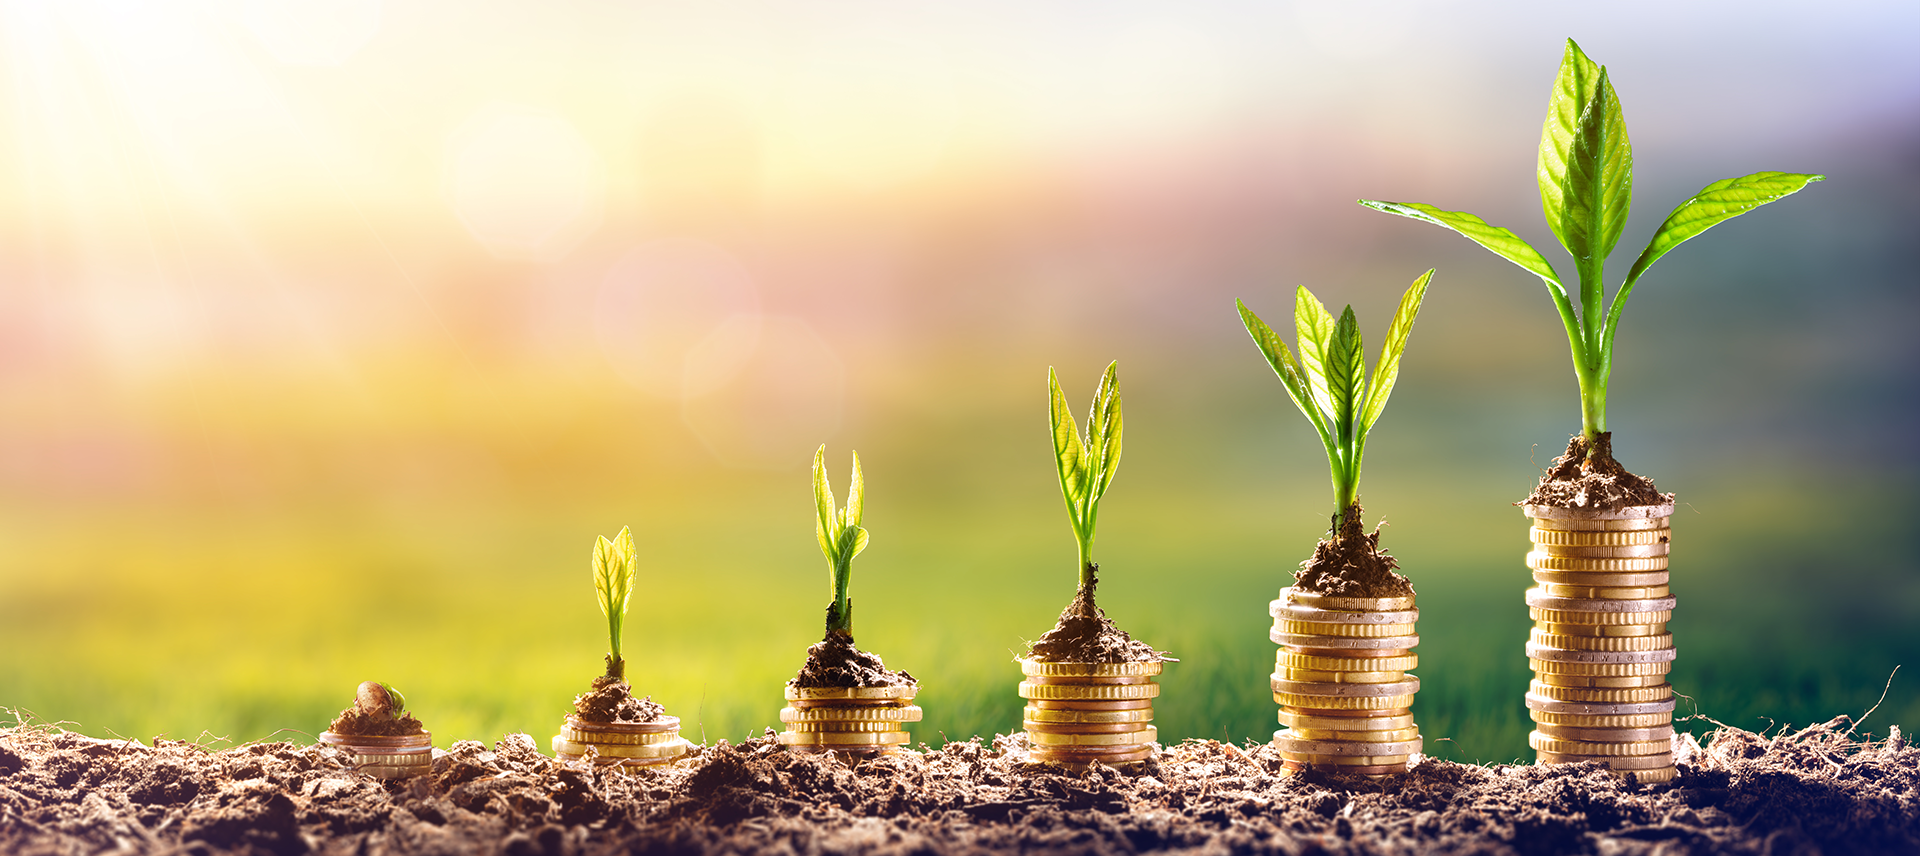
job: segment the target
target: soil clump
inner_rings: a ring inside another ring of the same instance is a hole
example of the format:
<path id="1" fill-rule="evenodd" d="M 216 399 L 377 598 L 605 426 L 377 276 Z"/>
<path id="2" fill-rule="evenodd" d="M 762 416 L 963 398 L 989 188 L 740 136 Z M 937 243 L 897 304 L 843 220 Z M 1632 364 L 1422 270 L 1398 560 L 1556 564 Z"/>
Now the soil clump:
<path id="1" fill-rule="evenodd" d="M 1295 572 L 1296 588 L 1309 593 L 1331 596 L 1377 598 L 1414 596 L 1415 592 L 1407 578 L 1395 572 L 1398 566 L 1396 559 L 1378 547 L 1380 535 L 1378 526 L 1372 533 L 1365 533 L 1361 519 L 1362 507 L 1356 502 L 1347 511 L 1336 538 L 1319 540 L 1312 556 Z"/>
<path id="2" fill-rule="evenodd" d="M 653 701 L 650 696 L 639 698 L 632 697 L 630 685 L 623 680 L 602 675 L 593 681 L 593 690 L 579 695 L 574 699 L 575 714 L 582 720 L 600 723 L 646 723 L 658 720 L 665 712 L 663 706 Z"/>
<path id="3" fill-rule="evenodd" d="M 1898 738 L 1857 740 L 1845 719 L 1772 736 L 1722 727 L 1702 750 L 1690 740 L 1674 783 L 1637 787 L 1594 764 L 1477 766 L 1423 758 L 1406 774 L 1375 780 L 1315 774 L 1283 777 L 1280 758 L 1268 747 L 1189 739 L 1127 774 L 1096 764 L 1078 775 L 1019 761 L 1020 736 L 970 740 L 848 764 L 828 756 L 790 753 L 765 737 L 704 747 L 682 764 L 626 771 L 545 757 L 526 734 L 510 734 L 492 746 L 463 740 L 436 754 L 429 775 L 384 782 L 351 772 L 344 754 L 327 747 L 265 742 L 217 751 L 179 741 L 99 740 L 40 726 L 0 728 L 0 852 L 25 856 L 91 852 L 195 854 L 383 854 L 502 853 L 514 856 L 596 856 L 619 853 L 1102 854 L 1171 853 L 1338 854 L 1470 853 L 1727 854 L 1920 852 L 1920 751 Z"/>
<path id="4" fill-rule="evenodd" d="M 368 681 L 357 687 L 355 704 L 342 711 L 329 725 L 328 730 L 336 734 L 348 736 L 402 736 L 422 733 L 424 729 L 421 723 L 409 713 L 402 710 L 397 711 L 386 687 L 376 682 Z"/>
<path id="5" fill-rule="evenodd" d="M 1090 564 L 1089 582 L 1078 589 L 1074 598 L 1062 613 L 1056 625 L 1031 644 L 1029 656 L 1041 662 L 1078 662 L 1101 663 L 1148 662 L 1172 659 L 1145 642 L 1135 640 L 1113 623 L 1095 603 L 1098 564 Z"/>
<path id="6" fill-rule="evenodd" d="M 1611 432 L 1602 432 L 1597 435 L 1590 447 L 1582 435 L 1573 435 L 1565 453 L 1554 460 L 1530 495 L 1519 504 L 1575 509 L 1614 511 L 1633 506 L 1656 506 L 1673 503 L 1673 493 L 1660 493 L 1651 480 L 1628 471 L 1614 459 L 1611 449 Z"/>
<path id="7" fill-rule="evenodd" d="M 878 655 L 857 648 L 850 633 L 828 632 L 821 641 L 810 646 L 806 662 L 788 685 L 799 688 L 854 688 L 916 685 L 917 681 L 907 671 L 888 669 Z"/>

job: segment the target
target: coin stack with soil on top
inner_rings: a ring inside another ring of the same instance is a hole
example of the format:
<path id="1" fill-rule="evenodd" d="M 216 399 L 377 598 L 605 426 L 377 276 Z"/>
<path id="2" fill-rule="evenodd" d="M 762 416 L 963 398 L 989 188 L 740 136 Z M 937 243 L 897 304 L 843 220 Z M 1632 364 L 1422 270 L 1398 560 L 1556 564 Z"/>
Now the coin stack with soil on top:
<path id="1" fill-rule="evenodd" d="M 1053 629 L 1042 635 L 1019 662 L 1025 679 L 1019 685 L 1019 695 L 1027 701 L 1022 718 L 1032 760 L 1080 768 L 1096 761 L 1109 766 L 1145 761 L 1158 750 L 1158 730 L 1153 724 L 1153 702 L 1161 688 L 1154 680 L 1169 657 L 1120 630 L 1095 603 L 1097 564 L 1085 585 L 1081 586 Z"/>
<path id="2" fill-rule="evenodd" d="M 807 661 L 785 688 L 786 706 L 778 713 L 784 729 L 778 736 L 779 742 L 793 751 L 828 752 L 854 757 L 896 753 L 912 739 L 904 725 L 922 719 L 922 709 L 911 703 L 919 687 L 908 672 L 886 668 L 880 657 L 857 648 L 850 633 L 829 633 L 822 641 L 809 647 Z"/>
<path id="3" fill-rule="evenodd" d="M 1677 653 L 1667 626 L 1676 602 L 1667 584 L 1673 495 L 1659 493 L 1650 481 L 1626 471 L 1612 459 L 1609 434 L 1595 438 L 1601 449 L 1591 462 L 1583 438 L 1576 438 L 1522 507 L 1532 522 L 1527 562 L 1536 584 L 1525 596 L 1534 625 L 1526 650 L 1534 676 L 1525 702 L 1536 725 L 1529 741 L 1541 763 L 1601 762 L 1642 782 L 1664 782 L 1677 776 L 1672 752 L 1674 695 L 1667 677 Z"/>
<path id="4" fill-rule="evenodd" d="M 635 698 L 628 683 L 622 677 L 602 676 L 594 680 L 592 690 L 575 697 L 574 713 L 567 716 L 560 732 L 552 741 L 553 752 L 563 759 L 576 760 L 592 755 L 597 765 L 652 766 L 667 764 L 686 756 L 691 744 L 680 735 L 680 719 L 665 713 L 665 708 L 648 697 Z"/>
<path id="5" fill-rule="evenodd" d="M 405 698 L 396 690 L 380 682 L 368 681 L 357 686 L 355 704 L 340 713 L 319 737 L 320 742 L 343 750 L 355 770 L 377 778 L 403 778 L 427 772 L 431 769 L 432 751 L 431 735 L 414 716 L 405 711 Z"/>
<path id="6" fill-rule="evenodd" d="M 1270 638 L 1279 646 L 1271 686 L 1283 728 L 1275 732 L 1272 743 L 1288 769 L 1375 776 L 1404 772 L 1424 746 L 1410 708 L 1420 682 L 1406 671 L 1417 665 L 1415 594 L 1407 578 L 1394 572 L 1397 560 L 1378 548 L 1379 531 L 1364 533 L 1360 521 L 1360 507 L 1356 503 L 1345 516 L 1338 538 L 1320 540 L 1313 555 L 1296 574 L 1296 582 L 1269 606 L 1274 620 Z"/>

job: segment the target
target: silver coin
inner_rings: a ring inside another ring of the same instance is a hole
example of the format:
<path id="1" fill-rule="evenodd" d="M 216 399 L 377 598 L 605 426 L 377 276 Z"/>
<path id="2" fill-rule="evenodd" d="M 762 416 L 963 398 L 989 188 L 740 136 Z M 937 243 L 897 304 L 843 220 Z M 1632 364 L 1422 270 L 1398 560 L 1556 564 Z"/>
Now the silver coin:
<path id="1" fill-rule="evenodd" d="M 1559 520 L 1630 520 L 1667 518 L 1674 513 L 1675 505 L 1670 502 L 1665 504 L 1642 506 L 1630 506 L 1614 510 L 1579 509 L 1537 505 L 1521 505 L 1524 515 L 1534 519 Z"/>
<path id="2" fill-rule="evenodd" d="M 1294 695 L 1345 698 L 1373 698 L 1416 694 L 1420 685 L 1418 678 L 1409 675 L 1407 680 L 1389 683 L 1360 684 L 1309 682 L 1286 680 L 1276 676 L 1269 678 L 1273 692 Z"/>
<path id="3" fill-rule="evenodd" d="M 1556 648 L 1548 647 L 1529 641 L 1526 645 L 1526 653 L 1529 658 L 1547 661 L 1577 663 L 1616 664 L 1670 662 L 1676 659 L 1677 649 L 1671 647 L 1647 651 L 1604 651 Z"/>
<path id="4" fill-rule="evenodd" d="M 1319 607 L 1291 604 L 1276 600 L 1270 603 L 1270 613 L 1272 617 L 1300 621 L 1335 624 L 1405 624 L 1417 622 L 1419 609 L 1391 611 L 1348 611 L 1324 609 Z"/>
<path id="5" fill-rule="evenodd" d="M 1639 703 L 1595 703 L 1562 701 L 1548 698 L 1529 692 L 1525 697 L 1525 704 L 1529 709 L 1552 713 L 1591 715 L 1597 716 L 1671 712 L 1676 708 L 1676 699 L 1670 698 L 1658 701 Z"/>
<path id="6" fill-rule="evenodd" d="M 1594 598 L 1571 598 L 1550 596 L 1540 592 L 1539 588 L 1531 588 L 1526 591 L 1525 601 L 1529 607 L 1566 611 L 1585 612 L 1635 613 L 1669 611 L 1675 608 L 1678 599 L 1671 595 L 1661 598 L 1630 599 Z"/>
<path id="7" fill-rule="evenodd" d="M 1371 756 L 1410 755 L 1422 752 L 1423 740 L 1419 738 L 1403 741 L 1383 742 L 1310 740 L 1292 736 L 1287 729 L 1280 729 L 1273 735 L 1272 744 L 1281 751 L 1321 755 L 1348 755 Z"/>
<path id="8" fill-rule="evenodd" d="M 1274 628 L 1270 633 L 1270 639 L 1276 644 L 1295 648 L 1320 649 L 1377 650 L 1413 649 L 1419 642 L 1419 637 L 1415 635 L 1384 637 L 1342 637 L 1283 633 Z"/>

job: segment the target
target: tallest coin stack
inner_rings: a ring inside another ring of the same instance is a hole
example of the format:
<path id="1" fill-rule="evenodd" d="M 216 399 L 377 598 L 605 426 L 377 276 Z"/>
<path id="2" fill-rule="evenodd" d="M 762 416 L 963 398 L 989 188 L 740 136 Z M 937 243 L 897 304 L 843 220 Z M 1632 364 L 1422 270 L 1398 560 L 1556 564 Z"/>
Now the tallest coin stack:
<path id="1" fill-rule="evenodd" d="M 1527 563 L 1537 584 L 1525 596 L 1534 625 L 1526 650 L 1534 676 L 1525 702 L 1536 725 L 1529 742 L 1543 764 L 1600 761 L 1643 782 L 1665 782 L 1676 776 L 1672 752 L 1674 696 L 1666 677 L 1677 654 L 1666 626 L 1676 602 L 1668 589 L 1669 522 L 1673 504 L 1604 511 L 1529 505 L 1522 507 L 1532 523 Z"/>

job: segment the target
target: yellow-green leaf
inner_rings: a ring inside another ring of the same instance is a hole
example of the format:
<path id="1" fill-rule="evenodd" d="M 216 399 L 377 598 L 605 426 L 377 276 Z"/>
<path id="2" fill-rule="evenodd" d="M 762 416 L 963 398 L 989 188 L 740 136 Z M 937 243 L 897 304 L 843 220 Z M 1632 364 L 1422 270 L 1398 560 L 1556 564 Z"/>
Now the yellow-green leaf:
<path id="1" fill-rule="evenodd" d="M 1303 285 L 1296 289 L 1295 323 L 1303 377 L 1312 398 L 1329 428 L 1337 431 L 1338 411 L 1330 389 L 1329 374 L 1330 351 L 1336 321 L 1320 301 Z"/>
<path id="2" fill-rule="evenodd" d="M 1628 274 L 1627 282 L 1630 286 L 1658 259 L 1673 248 L 1722 222 L 1800 191 L 1810 182 L 1824 180 L 1824 175 L 1765 171 L 1737 178 L 1724 179 L 1712 183 L 1677 207 L 1661 225 Z"/>
<path id="3" fill-rule="evenodd" d="M 825 469 L 824 458 L 825 445 L 823 443 L 816 452 L 813 464 L 813 485 L 817 516 L 816 526 L 822 549 L 829 561 L 837 558 L 834 546 L 837 542 L 839 529 L 834 501 Z"/>
<path id="4" fill-rule="evenodd" d="M 1050 396 L 1050 423 L 1059 476 L 1066 501 L 1076 514 L 1087 495 L 1088 481 L 1088 451 L 1084 446 L 1054 370 L 1050 367 L 1048 376 Z"/>
<path id="5" fill-rule="evenodd" d="M 1359 204 L 1374 209 L 1445 227 L 1470 239 L 1541 278 L 1558 299 L 1565 300 L 1567 296 L 1565 289 L 1551 265 L 1542 255 L 1508 229 L 1492 226 L 1471 213 L 1445 211 L 1424 203 L 1401 203 L 1359 199 Z"/>
<path id="6" fill-rule="evenodd" d="M 1396 381 L 1399 366 L 1411 329 L 1422 304 L 1426 289 L 1435 271 L 1430 269 L 1415 280 L 1403 295 L 1386 336 L 1380 356 L 1375 366 L 1359 430 L 1363 438 L 1380 416 Z"/>

